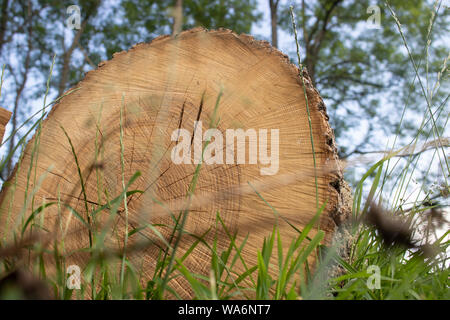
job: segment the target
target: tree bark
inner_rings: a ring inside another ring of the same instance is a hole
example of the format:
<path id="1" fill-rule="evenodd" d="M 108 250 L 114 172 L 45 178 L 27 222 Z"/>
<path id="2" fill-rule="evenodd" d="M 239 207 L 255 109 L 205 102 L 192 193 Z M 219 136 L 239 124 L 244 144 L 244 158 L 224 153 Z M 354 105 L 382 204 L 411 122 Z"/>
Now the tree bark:
<path id="1" fill-rule="evenodd" d="M 27 173 L 31 165 L 36 177 L 43 179 L 25 213 L 37 208 L 44 202 L 59 201 L 75 209 L 81 218 L 122 194 L 124 187 L 137 171 L 142 173 L 127 190 L 142 190 L 127 197 L 127 207 L 121 205 L 116 217 L 106 208 L 95 216 L 95 228 L 106 231 L 105 250 L 121 250 L 126 234 L 151 222 L 168 242 L 175 223 L 169 212 L 176 216 L 188 210 L 177 256 L 181 257 L 191 246 L 198 236 L 210 244 L 218 237 L 217 252 L 228 246 L 229 239 L 223 229 L 214 230 L 218 212 L 229 233 L 239 232 L 235 242 L 240 245 L 248 234 L 247 244 L 241 254 L 250 267 L 257 264 L 256 252 L 262 248 L 263 242 L 277 223 L 286 248 L 298 234 L 290 225 L 302 229 L 317 213 L 314 171 L 318 173 L 318 197 L 320 205 L 326 203 L 320 219 L 320 229 L 326 232 L 325 243 L 329 243 L 336 226 L 349 214 L 348 197 L 336 153 L 332 131 L 329 126 L 322 99 L 304 72 L 314 139 L 317 169 L 315 171 L 311 148 L 306 102 L 298 68 L 291 64 L 286 56 L 266 43 L 245 35 L 237 35 L 228 30 L 208 31 L 199 28 L 180 33 L 176 38 L 163 36 L 147 44 L 139 44 L 129 51 L 115 54 L 113 59 L 101 65 L 98 70 L 89 72 L 73 93 L 62 98 L 42 125 L 39 138 L 39 156 L 37 166 L 33 166 L 35 137 L 27 144 L 19 169 L 14 176 L 14 188 L 5 187 L 0 195 L 0 224 L 14 226 L 21 215 L 28 183 L 37 185 L 37 181 L 29 181 Z M 85 225 L 62 206 L 47 206 L 42 227 L 64 244 L 67 265 L 75 264 L 83 268 L 89 258 L 81 248 L 89 247 L 89 234 Z M 128 238 L 128 246 L 141 250 L 127 250 L 130 263 L 144 267 L 142 275 L 147 280 L 152 277 L 159 249 L 168 250 L 152 229 L 144 228 Z M 189 206 L 186 202 L 186 195 L 191 192 L 193 178 L 197 169 L 196 152 L 202 152 L 204 132 L 212 126 L 218 129 L 215 134 L 222 133 L 223 147 L 219 145 L 220 138 L 215 135 L 211 143 L 218 143 L 213 152 L 204 151 L 204 157 Z M 199 244 L 184 261 L 184 265 L 192 272 L 208 276 L 211 257 L 207 248 Z M 244 161 L 239 161 L 239 153 L 234 138 L 227 138 L 228 132 L 234 133 L 240 128 L 250 136 L 244 140 Z M 174 147 L 184 141 L 192 152 L 182 164 L 173 159 Z M 176 277 L 169 284 L 183 297 L 190 297 L 192 293 L 184 278 Z M 0 229 L 0 236 L 12 240 L 12 230 Z M 276 164 L 273 175 L 263 175 L 264 170 Z M 312 266 L 315 260 L 313 255 L 308 258 Z M 250 151 L 257 146 L 260 154 Z M 279 212 L 276 216 L 268 203 Z M 61 225 L 67 232 L 58 232 Z M 256 155 L 256 163 L 249 160 Z"/>

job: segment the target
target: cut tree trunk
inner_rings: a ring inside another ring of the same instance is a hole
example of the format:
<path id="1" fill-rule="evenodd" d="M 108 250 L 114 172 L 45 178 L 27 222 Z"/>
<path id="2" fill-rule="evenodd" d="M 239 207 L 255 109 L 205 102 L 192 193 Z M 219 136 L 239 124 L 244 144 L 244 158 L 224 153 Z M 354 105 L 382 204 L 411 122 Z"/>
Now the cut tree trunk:
<path id="1" fill-rule="evenodd" d="M 315 169 L 304 92 L 298 68 L 290 63 L 287 57 L 264 41 L 256 41 L 250 36 L 236 34 L 228 30 L 206 31 L 199 28 L 180 33 L 177 37 L 162 36 L 147 44 L 138 44 L 129 51 L 116 54 L 112 60 L 101 64 L 76 86 L 77 90 L 67 95 L 53 108 L 38 134 L 28 143 L 22 159 L 1 194 L 1 235 L 13 240 L 13 230 L 20 234 L 23 223 L 43 202 L 60 202 L 60 206 L 51 204 L 33 220 L 59 240 L 65 238 L 66 265 L 77 264 L 83 269 L 89 255 L 76 250 L 90 246 L 89 232 L 81 218 L 96 231 L 107 225 L 107 236 L 103 244 L 112 250 L 121 250 L 127 233 L 152 222 L 168 242 L 174 224 L 170 211 L 176 216 L 188 207 L 186 199 L 197 164 L 175 164 L 172 157 L 173 147 L 182 141 L 176 130 L 180 128 L 189 133 L 202 129 L 194 121 L 202 121 L 203 133 L 208 129 L 213 118 L 224 138 L 223 157 L 225 162 L 227 148 L 235 142 L 226 140 L 226 129 L 255 130 L 256 135 L 245 142 L 246 149 L 261 138 L 261 129 L 267 129 L 267 154 L 275 153 L 273 129 L 279 129 L 279 164 L 273 175 L 264 175 L 261 169 L 270 167 L 257 153 L 257 163 L 249 163 L 252 155 L 247 150 L 244 163 L 207 164 L 205 156 L 189 207 L 185 228 L 177 253 L 180 257 L 196 239 L 193 235 L 202 236 L 211 245 L 215 236 L 219 238 L 219 251 L 227 246 L 228 237 L 221 227 L 215 232 L 216 214 L 220 215 L 230 233 L 238 231 L 237 246 L 249 235 L 242 253 L 247 266 L 254 266 L 265 236 L 269 236 L 277 220 L 285 246 L 298 234 L 287 222 L 301 230 L 317 213 L 315 171 L 317 176 L 318 205 L 326 204 L 320 219 L 320 229 L 326 232 L 325 243 L 329 243 L 334 229 L 349 213 L 348 193 L 338 162 L 333 134 L 329 126 L 324 104 L 317 91 L 312 87 L 306 71 L 303 73 L 311 119 L 316 165 Z M 152 276 L 159 250 L 166 247 L 149 227 L 129 235 L 127 255 L 136 266 L 143 266 L 144 280 Z M 200 243 L 183 263 L 192 272 L 209 275 L 210 261 L 209 249 Z M 128 195 L 126 208 L 121 200 L 117 216 L 111 215 L 112 209 L 107 208 L 93 216 L 87 214 L 119 196 L 137 170 L 142 173 L 127 189 L 144 191 Z M 170 283 L 182 297 L 189 297 L 191 292 L 186 281 L 179 277 Z M 192 146 L 192 160 L 199 145 L 197 136 L 186 144 Z M 72 215 L 67 205 L 77 211 L 81 217 Z M 25 234 L 38 228 L 28 226 Z M 223 93 L 215 110 L 219 92 Z M 221 156 L 217 149 L 211 156 Z M 80 171 L 85 188 L 80 183 Z"/>

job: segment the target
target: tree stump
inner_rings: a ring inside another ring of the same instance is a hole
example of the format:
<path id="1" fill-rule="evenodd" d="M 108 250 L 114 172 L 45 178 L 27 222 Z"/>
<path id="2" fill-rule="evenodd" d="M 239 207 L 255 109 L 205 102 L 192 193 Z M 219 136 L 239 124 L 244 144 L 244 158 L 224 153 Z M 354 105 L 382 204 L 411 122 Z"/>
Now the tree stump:
<path id="1" fill-rule="evenodd" d="M 297 233 L 286 221 L 300 229 L 310 221 L 317 211 L 315 171 L 317 175 L 318 204 L 326 204 L 320 219 L 320 228 L 326 232 L 327 244 L 335 228 L 349 212 L 346 192 L 324 103 L 312 85 L 306 71 L 302 75 L 287 57 L 264 41 L 257 41 L 246 35 L 238 35 L 228 30 L 207 31 L 203 29 L 192 29 L 173 37 L 161 36 L 148 43 L 138 44 L 128 51 L 115 54 L 111 61 L 100 63 L 97 70 L 89 72 L 71 93 L 61 99 L 43 122 L 40 131 L 28 142 L 24 154 L 1 194 L 1 234 L 11 240 L 14 232 L 20 234 L 24 223 L 33 211 L 44 203 L 59 202 L 60 205 L 50 205 L 35 217 L 33 230 L 39 229 L 60 239 L 65 237 L 66 265 L 75 264 L 84 269 L 87 255 L 78 249 L 89 247 L 89 233 L 83 222 L 62 204 L 68 204 L 98 231 L 109 222 L 108 208 L 88 219 L 87 211 L 91 212 L 120 195 L 137 170 L 142 173 L 127 189 L 143 191 L 128 196 L 126 209 L 122 200 L 104 243 L 108 248 L 122 249 L 126 233 L 152 222 L 168 242 L 174 222 L 168 211 L 177 216 L 182 209 L 198 164 L 198 151 L 205 147 L 206 129 L 217 128 L 209 144 L 217 143 L 205 152 L 196 184 L 178 254 L 182 255 L 196 239 L 192 235 L 203 236 L 210 244 L 216 235 L 222 247 L 226 246 L 229 237 L 222 230 L 206 232 L 215 226 L 218 213 L 231 234 L 238 230 L 238 245 L 249 234 L 243 255 L 249 266 L 256 265 L 257 250 L 261 250 L 263 239 L 271 233 L 278 218 L 270 206 L 276 209 L 280 217 L 278 223 L 284 243 L 288 244 Z M 158 251 L 165 246 L 150 228 L 144 228 L 128 237 L 130 247 L 150 239 L 154 242 L 137 251 L 129 250 L 128 255 L 136 266 L 143 266 L 144 277 L 151 277 Z M 184 263 L 191 272 L 209 275 L 210 251 L 203 245 L 198 245 Z M 187 283 L 180 278 L 170 282 L 182 297 L 191 296 Z M 313 134 L 316 169 L 314 165 L 307 109 L 301 76 L 304 77 Z M 249 136 L 243 141 L 227 140 L 227 130 L 236 132 L 240 129 Z M 175 159 L 188 149 L 173 149 L 178 145 L 191 148 L 191 154 Z M 278 159 L 269 157 L 275 154 L 278 129 Z M 223 143 L 220 149 L 219 138 L 217 133 L 222 133 Z M 239 147 L 244 147 L 245 152 L 239 156 Z M 268 157 L 261 157 L 263 150 Z"/>

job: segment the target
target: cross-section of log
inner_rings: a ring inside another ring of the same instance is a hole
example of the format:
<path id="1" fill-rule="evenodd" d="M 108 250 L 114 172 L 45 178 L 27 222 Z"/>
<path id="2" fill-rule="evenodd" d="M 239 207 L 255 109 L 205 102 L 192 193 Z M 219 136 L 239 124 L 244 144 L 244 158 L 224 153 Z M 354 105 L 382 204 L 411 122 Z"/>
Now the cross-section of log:
<path id="1" fill-rule="evenodd" d="M 325 243 L 349 210 L 345 200 L 347 195 L 323 101 L 311 84 L 306 72 L 302 75 L 287 57 L 267 43 L 245 35 L 237 35 L 228 30 L 208 31 L 193 28 L 174 37 L 162 36 L 147 44 L 138 44 L 129 51 L 115 54 L 113 60 L 100 64 L 97 70 L 88 73 L 72 92 L 55 105 L 40 129 L 29 142 L 19 164 L 2 191 L 1 200 L 1 235 L 7 238 L 38 231 L 48 236 L 64 241 L 66 265 L 75 264 L 85 268 L 90 255 L 81 248 L 104 247 L 121 254 L 126 240 L 127 246 L 126 257 L 148 280 L 153 274 L 159 253 L 167 251 L 166 242 L 174 247 L 179 234 L 178 229 L 173 232 L 175 224 L 184 226 L 177 249 L 177 257 L 181 256 L 201 237 L 209 247 L 201 241 L 182 263 L 193 273 L 209 275 L 211 245 L 217 236 L 220 251 L 228 244 L 230 234 L 238 231 L 237 246 L 249 235 L 241 255 L 249 267 L 255 265 L 258 251 L 277 222 L 286 246 L 298 233 L 292 226 L 300 230 L 316 215 L 317 207 L 326 206 L 316 227 L 326 232 Z M 190 296 L 189 286 L 181 276 L 169 283 L 182 296 Z M 312 140 L 308 119 L 307 102 L 311 116 Z M 216 221 L 219 214 L 228 231 Z M 307 95 L 306 100 L 301 76 L 303 76 Z M 46 209 L 38 210 L 46 202 Z M 128 192 L 124 202 L 124 189 Z"/>

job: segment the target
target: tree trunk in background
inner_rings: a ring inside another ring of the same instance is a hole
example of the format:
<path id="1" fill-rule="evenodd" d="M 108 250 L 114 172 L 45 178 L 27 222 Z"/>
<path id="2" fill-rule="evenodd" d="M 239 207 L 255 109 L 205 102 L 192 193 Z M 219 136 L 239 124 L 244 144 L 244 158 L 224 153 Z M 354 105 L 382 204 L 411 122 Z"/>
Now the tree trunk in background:
<path id="1" fill-rule="evenodd" d="M 307 34 L 306 29 L 307 24 L 305 14 L 305 1 L 302 2 L 302 26 L 305 39 L 304 38 L 306 49 L 306 57 L 304 61 L 306 65 L 309 75 L 314 86 L 316 82 L 316 66 L 320 53 L 324 39 L 329 30 L 328 28 L 332 15 L 333 11 L 338 7 L 342 0 L 335 0 L 326 3 L 327 5 L 322 8 L 323 12 L 321 15 L 321 19 L 317 18 L 309 34 Z"/>
<path id="2" fill-rule="evenodd" d="M 9 142 L 8 153 L 12 153 L 15 146 L 15 142 L 17 125 L 17 120 L 19 109 L 19 105 L 22 95 L 24 89 L 28 79 L 28 74 L 30 70 L 31 66 L 31 53 L 33 49 L 33 14 L 32 5 L 31 1 L 28 1 L 27 11 L 28 13 L 27 25 L 28 23 L 27 32 L 27 42 L 26 53 L 23 70 L 20 83 L 16 83 L 17 87 L 16 94 L 12 116 L 11 122 L 12 126 L 11 131 L 11 138 Z M 12 170 L 13 157 L 11 157 L 7 164 L 7 170 L 6 175 L 7 177 L 11 174 Z"/>
<path id="3" fill-rule="evenodd" d="M 5 42 L 5 37 L 6 27 L 8 20 L 8 10 L 9 0 L 3 0 L 1 8 L 0 28 L 0 54 L 1 54 L 3 46 Z"/>
<path id="4" fill-rule="evenodd" d="M 316 171 L 319 205 L 326 203 L 320 219 L 320 229 L 326 233 L 324 242 L 328 245 L 335 228 L 349 213 L 348 193 L 337 158 L 333 134 L 329 126 L 322 100 L 304 72 L 310 112 L 317 167 L 314 166 L 305 98 L 298 68 L 291 64 L 286 56 L 263 41 L 257 41 L 247 35 L 237 35 L 228 30 L 208 31 L 199 28 L 180 33 L 177 38 L 162 36 L 147 44 L 140 44 L 127 52 L 122 52 L 87 75 L 74 92 L 61 99 L 43 123 L 39 138 L 39 158 L 34 168 L 36 136 L 30 140 L 20 162 L 20 168 L 5 186 L 0 195 L 0 225 L 10 225 L 10 230 L 0 230 L 0 236 L 12 241 L 13 226 L 19 226 L 28 183 L 38 186 L 27 174 L 31 165 L 34 178 L 44 177 L 29 206 L 40 207 L 42 202 L 61 201 L 61 206 L 48 206 L 42 219 L 42 229 L 51 231 L 47 235 L 58 235 L 58 242 L 63 238 L 67 265 L 74 264 L 83 269 L 90 254 L 80 249 L 89 247 L 89 233 L 84 222 L 65 209 L 65 204 L 75 209 L 85 222 L 91 211 L 123 194 L 123 180 L 126 185 L 138 170 L 141 174 L 127 189 L 144 191 L 127 196 L 127 221 L 124 206 L 119 207 L 118 215 L 112 215 L 106 209 L 95 215 L 95 228 L 106 230 L 105 247 L 120 253 L 126 231 L 141 230 L 128 238 L 127 259 L 136 266 L 144 266 L 142 277 L 148 281 L 153 275 L 159 248 L 167 248 L 150 228 L 138 228 L 152 223 L 168 242 L 175 223 L 169 212 L 173 212 L 176 217 L 187 209 L 186 200 L 197 165 L 191 161 L 202 149 L 202 137 L 212 122 L 222 135 L 223 147 L 216 135 L 209 146 L 216 145 L 213 151 L 206 152 L 189 206 L 189 212 L 176 256 L 181 257 L 196 240 L 192 235 L 202 238 L 211 245 L 217 236 L 218 253 L 227 247 L 229 239 L 223 230 L 213 231 L 218 212 L 231 235 L 238 231 L 236 243 L 240 245 L 248 234 L 247 243 L 241 254 L 250 267 L 257 264 L 257 251 L 261 250 L 264 238 L 278 225 L 285 249 L 298 234 L 290 224 L 302 230 L 317 212 L 315 176 Z M 200 243 L 185 260 L 184 265 L 192 272 L 208 277 L 211 257 L 207 248 Z M 240 157 L 225 162 L 226 154 L 241 154 L 235 147 L 235 139 L 228 141 L 226 131 L 242 128 L 250 136 L 244 155 L 244 162 L 236 163 Z M 176 164 L 173 157 L 174 147 L 184 141 L 191 150 L 187 163 Z M 190 286 L 184 278 L 176 277 L 169 283 L 181 297 L 191 297 Z M 310 255 L 309 261 L 313 266 L 316 255 Z M 250 162 L 251 155 L 256 156 L 257 164 Z M 62 224 L 68 232 L 57 232 Z M 276 216 L 266 201 L 279 212 Z M 250 153 L 258 147 L 260 154 Z M 84 179 L 81 185 L 79 173 Z"/>
<path id="5" fill-rule="evenodd" d="M 173 15 L 174 21 L 173 25 L 172 36 L 173 36 L 181 32 L 182 31 L 183 19 L 183 0 L 176 0 L 176 4 L 174 8 Z"/>
<path id="6" fill-rule="evenodd" d="M 278 48 L 278 32 L 277 34 L 278 26 L 278 22 L 277 13 L 279 0 L 269 0 L 270 11 L 271 15 L 271 28 L 272 42 L 272 46 Z"/>
<path id="7" fill-rule="evenodd" d="M 101 0 L 97 0 L 91 4 L 88 8 L 85 16 L 82 21 L 80 29 L 76 33 L 72 42 L 69 48 L 64 50 L 63 59 L 63 63 L 62 65 L 60 78 L 58 86 L 58 97 L 62 96 L 66 89 L 69 80 L 70 68 L 70 64 L 72 55 L 75 49 L 78 45 L 81 37 L 86 26 L 89 22 L 89 19 L 93 17 L 97 11 L 97 8 L 101 5 Z M 63 48 L 64 46 L 64 40 L 63 42 Z"/>

